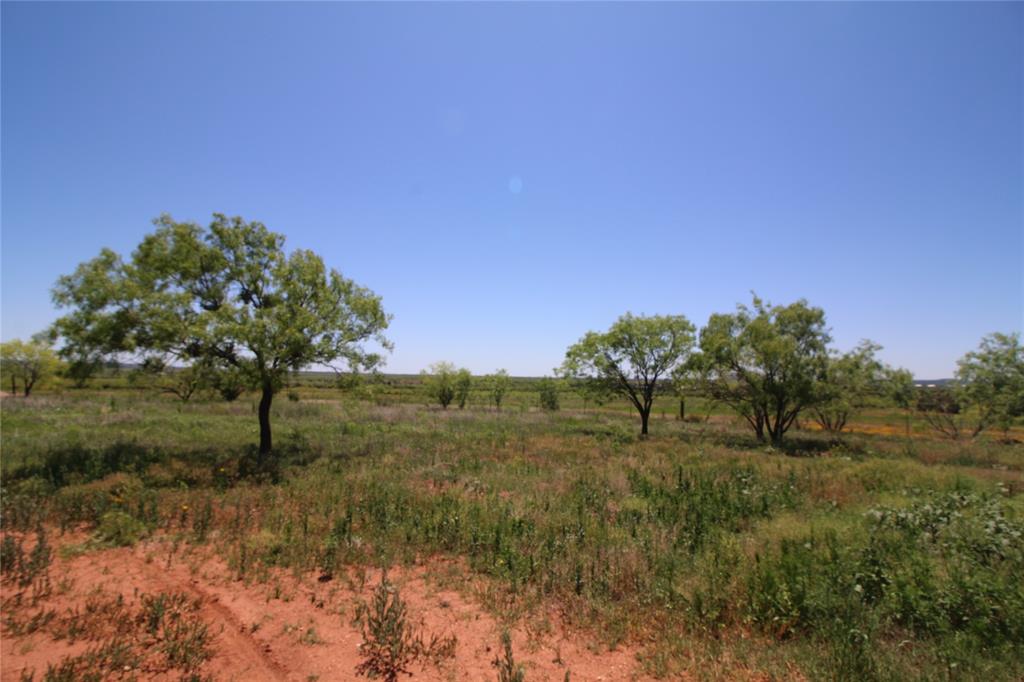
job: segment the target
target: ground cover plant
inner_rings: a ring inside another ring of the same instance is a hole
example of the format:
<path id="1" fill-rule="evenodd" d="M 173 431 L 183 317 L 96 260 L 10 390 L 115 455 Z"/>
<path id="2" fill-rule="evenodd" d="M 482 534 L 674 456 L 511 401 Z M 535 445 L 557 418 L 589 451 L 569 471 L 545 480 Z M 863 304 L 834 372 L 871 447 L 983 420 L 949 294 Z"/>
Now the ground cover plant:
<path id="1" fill-rule="evenodd" d="M 295 385 L 298 398 L 274 408 L 281 432 L 274 470 L 254 466 L 255 394 L 228 403 L 208 396 L 187 403 L 110 380 L 110 387 L 4 399 L 3 580 L 25 593 L 53 589 L 41 582 L 48 556 L 75 536 L 74 551 L 89 553 L 142 542 L 169 542 L 209 548 L 243 581 L 270 581 L 279 569 L 314 576 L 340 575 L 353 567 L 402 567 L 446 558 L 490 586 L 473 597 L 513 628 L 555 607 L 565 628 L 600 641 L 600 651 L 626 646 L 637 650 L 636 673 L 659 677 L 685 672 L 729 679 L 740 670 L 811 679 L 1015 679 L 1024 673 L 1024 518 L 1022 433 L 957 442 L 935 436 L 916 415 L 908 438 L 905 412 L 881 405 L 855 412 L 839 440 L 810 421 L 791 430 L 784 449 L 761 443 L 736 417 L 699 401 L 689 411 L 708 415 L 690 422 L 675 419 L 673 395 L 664 397 L 665 413 L 654 407 L 650 437 L 640 439 L 625 400 L 587 408 L 567 390 L 558 412 L 525 400 L 515 410 L 515 381 L 501 412 L 494 408 L 485 386 L 464 410 L 443 410 L 410 378 L 407 398 L 382 405 L 312 377 Z M 8 603 L 15 620 L 30 616 Z"/>

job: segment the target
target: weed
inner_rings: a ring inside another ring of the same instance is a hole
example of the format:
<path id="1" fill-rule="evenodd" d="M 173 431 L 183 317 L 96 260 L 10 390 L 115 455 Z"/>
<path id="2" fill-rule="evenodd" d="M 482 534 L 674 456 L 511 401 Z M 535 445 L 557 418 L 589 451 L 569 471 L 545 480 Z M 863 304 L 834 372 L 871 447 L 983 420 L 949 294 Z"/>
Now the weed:
<path id="1" fill-rule="evenodd" d="M 659 420 L 650 439 L 640 441 L 626 405 L 581 406 L 575 395 L 562 391 L 560 412 L 537 412 L 537 381 L 515 380 L 500 413 L 480 410 L 453 413 L 424 408 L 419 379 L 390 378 L 378 387 L 389 405 L 346 399 L 302 376 L 302 401 L 276 404 L 283 427 L 278 456 L 266 459 L 236 445 L 248 437 L 247 405 L 201 402 L 182 407 L 119 385 L 42 400 L 5 403 L 0 577 L 18 596 L 4 607 L 5 633 L 34 630 L 100 645 L 117 638 L 147 642 L 146 666 L 167 667 L 166 637 L 194 650 L 204 638 L 196 625 L 193 608 L 165 603 L 154 633 L 141 603 L 116 605 L 108 599 L 54 616 L 34 600 L 49 590 L 52 538 L 32 533 L 42 524 L 68 531 L 90 526 L 102 544 L 131 544 L 160 529 L 175 543 L 209 543 L 245 581 L 266 581 L 269 595 L 278 567 L 342 582 L 368 568 L 443 556 L 480 581 L 485 604 L 510 620 L 536 608 L 560 610 L 574 626 L 600 633 L 603 645 L 644 642 L 644 665 L 667 676 L 694 665 L 689 650 L 716 664 L 709 676 L 731 676 L 723 658 L 770 677 L 1020 679 L 1024 672 L 1024 598 L 1018 577 L 1024 573 L 1024 503 L 1019 446 L 986 439 L 956 443 L 928 438 L 921 418 L 886 408 L 866 410 L 840 447 L 818 432 L 801 431 L 789 450 L 766 451 L 715 405 L 686 405 L 702 422 Z M 408 631 L 408 668 L 454 651 L 455 641 Z M 97 547 L 95 540 L 65 551 L 66 560 Z M 104 608 L 129 624 L 121 627 L 98 615 Z M 679 406 L 666 396 L 653 413 Z M 117 394 L 117 413 L 104 409 Z"/>
<path id="2" fill-rule="evenodd" d="M 362 626 L 364 642 L 361 647 L 364 659 L 356 668 L 357 674 L 373 678 L 382 678 L 387 682 L 395 682 L 400 674 L 412 674 L 407 668 L 419 659 L 437 665 L 444 660 L 454 656 L 457 641 L 454 636 L 431 636 L 429 642 L 424 642 L 422 634 L 416 632 L 407 620 L 407 607 L 395 586 L 391 584 L 384 573 L 369 605 L 362 603 L 357 605 L 354 622 Z"/>
<path id="3" fill-rule="evenodd" d="M 146 526 L 129 514 L 119 511 L 109 511 L 102 516 L 96 531 L 96 538 L 100 543 L 116 547 L 134 546 L 147 532 Z"/>
<path id="4" fill-rule="evenodd" d="M 380 583 L 374 592 L 371 605 L 362 605 L 356 616 L 362 622 L 364 643 L 360 646 L 364 659 L 356 668 L 356 674 L 374 679 L 381 678 L 386 682 L 395 682 L 401 673 L 411 674 L 408 668 L 418 656 L 413 629 L 407 620 L 407 608 L 398 591 L 383 574 Z"/>
<path id="5" fill-rule="evenodd" d="M 517 664 L 514 659 L 512 647 L 511 637 L 508 630 L 503 630 L 501 637 L 502 654 L 498 656 L 492 661 L 492 665 L 498 670 L 498 682 L 524 682 L 525 678 L 525 673 L 521 665 Z"/>

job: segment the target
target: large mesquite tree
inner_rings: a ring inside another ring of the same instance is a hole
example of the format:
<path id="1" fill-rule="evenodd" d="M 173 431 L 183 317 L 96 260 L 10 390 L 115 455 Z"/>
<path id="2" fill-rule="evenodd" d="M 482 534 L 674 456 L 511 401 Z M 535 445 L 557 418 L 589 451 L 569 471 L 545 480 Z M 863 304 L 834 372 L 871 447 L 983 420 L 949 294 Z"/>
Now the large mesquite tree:
<path id="1" fill-rule="evenodd" d="M 340 360 L 353 372 L 378 365 L 381 355 L 365 351 L 362 343 L 373 340 L 386 350 L 391 346 L 382 334 L 389 321 L 378 296 L 327 268 L 320 257 L 309 250 L 284 251 L 284 237 L 257 223 L 216 213 L 209 226 L 176 222 L 166 215 L 154 221 L 157 230 L 146 236 L 128 261 L 109 249 L 59 279 L 53 291 L 54 303 L 71 311 L 56 321 L 52 332 L 63 339 L 65 353 L 71 356 L 97 353 L 168 357 L 177 364 L 208 363 L 238 372 L 262 392 L 259 405 L 260 455 L 267 455 L 272 449 L 270 407 L 288 373 L 312 365 L 332 365 Z"/>
<path id="2" fill-rule="evenodd" d="M 607 332 L 590 332 L 568 349 L 559 373 L 584 387 L 592 394 L 620 395 L 629 400 L 641 416 L 641 436 L 647 436 L 649 418 L 659 380 L 670 375 L 678 364 L 686 360 L 694 344 L 694 326 L 683 316 L 637 316 L 627 313 L 618 319 Z"/>
<path id="3" fill-rule="evenodd" d="M 768 304 L 755 296 L 751 307 L 740 305 L 734 314 L 713 314 L 699 336 L 700 353 L 694 356 L 692 366 L 705 395 L 730 406 L 747 421 L 759 440 L 769 439 L 777 445 L 803 410 L 815 406 L 821 398 L 821 383 L 827 379 L 829 335 L 823 310 L 801 300 L 786 306 Z"/>

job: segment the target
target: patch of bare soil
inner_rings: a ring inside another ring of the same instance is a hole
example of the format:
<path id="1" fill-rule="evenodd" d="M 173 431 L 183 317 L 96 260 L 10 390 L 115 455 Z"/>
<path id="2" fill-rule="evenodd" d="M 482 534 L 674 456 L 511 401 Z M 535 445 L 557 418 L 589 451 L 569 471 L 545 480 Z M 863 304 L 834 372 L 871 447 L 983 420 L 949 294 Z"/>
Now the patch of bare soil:
<path id="1" fill-rule="evenodd" d="M 83 634 L 71 644 L 63 632 L 79 618 L 101 619 L 104 609 L 113 623 L 70 626 L 116 635 L 134 646 L 144 662 L 106 673 L 105 679 L 207 679 L 252 682 L 276 680 L 357 680 L 356 667 L 363 661 L 361 628 L 352 621 L 359 603 L 368 604 L 381 577 L 379 570 L 332 576 L 276 574 L 261 584 L 240 581 L 223 561 L 206 550 L 174 552 L 168 543 L 149 542 L 130 548 L 94 550 L 69 558 L 55 558 L 49 570 L 52 586 L 32 605 L 31 591 L 5 578 L 0 593 L 3 600 L 3 636 L 0 642 L 0 681 L 21 680 L 24 672 L 34 672 L 38 681 L 50 666 L 97 649 L 98 636 L 91 641 Z M 409 667 L 412 680 L 494 680 L 498 676 L 492 663 L 500 652 L 501 623 L 457 591 L 437 587 L 430 574 L 433 565 L 388 571 L 388 577 L 408 606 L 409 620 L 425 639 L 455 637 L 454 655 L 439 661 L 416 661 Z M 541 634 L 517 628 L 511 631 L 515 660 L 524 666 L 527 680 L 564 680 L 568 671 L 572 681 L 642 679 L 634 651 L 623 648 L 612 651 L 588 643 L 587 637 L 567 635 L 556 626 Z M 200 664 L 188 670 L 153 664 L 152 652 L 169 648 L 144 633 L 145 614 L 137 606 L 159 594 L 184 594 L 209 634 L 206 655 Z M 52 611 L 51 621 L 33 630 L 25 625 L 33 615 Z M 83 537 L 65 536 L 60 542 L 81 541 Z M 139 629 L 124 623 L 134 618 Z"/>

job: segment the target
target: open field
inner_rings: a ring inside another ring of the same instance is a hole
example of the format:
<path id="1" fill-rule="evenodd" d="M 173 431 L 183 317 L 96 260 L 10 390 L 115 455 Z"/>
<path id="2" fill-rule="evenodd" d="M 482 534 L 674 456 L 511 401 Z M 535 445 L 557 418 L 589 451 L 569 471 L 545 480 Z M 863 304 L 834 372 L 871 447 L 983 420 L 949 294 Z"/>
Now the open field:
<path id="1" fill-rule="evenodd" d="M 899 411 L 878 406 L 859 417 L 841 443 L 811 429 L 791 432 L 783 452 L 760 445 L 725 411 L 688 400 L 686 422 L 674 419 L 679 403 L 666 398 L 653 411 L 650 439 L 637 439 L 638 422 L 624 404 L 588 406 L 566 393 L 560 412 L 539 412 L 528 384 L 516 384 L 502 413 L 486 408 L 480 395 L 464 411 L 427 406 L 412 376 L 354 396 L 307 379 L 274 404 L 275 464 L 259 463 L 253 451 L 257 428 L 254 400 L 181 402 L 128 387 L 117 377 L 93 389 L 3 399 L 3 680 L 36 679 L 353 679 L 366 656 L 366 617 L 383 569 L 407 605 L 411 632 L 421 644 L 408 668 L 416 680 L 496 679 L 504 627 L 527 680 L 710 679 L 1020 679 L 1024 672 L 1024 436 L 956 443 L 935 438 Z"/>

